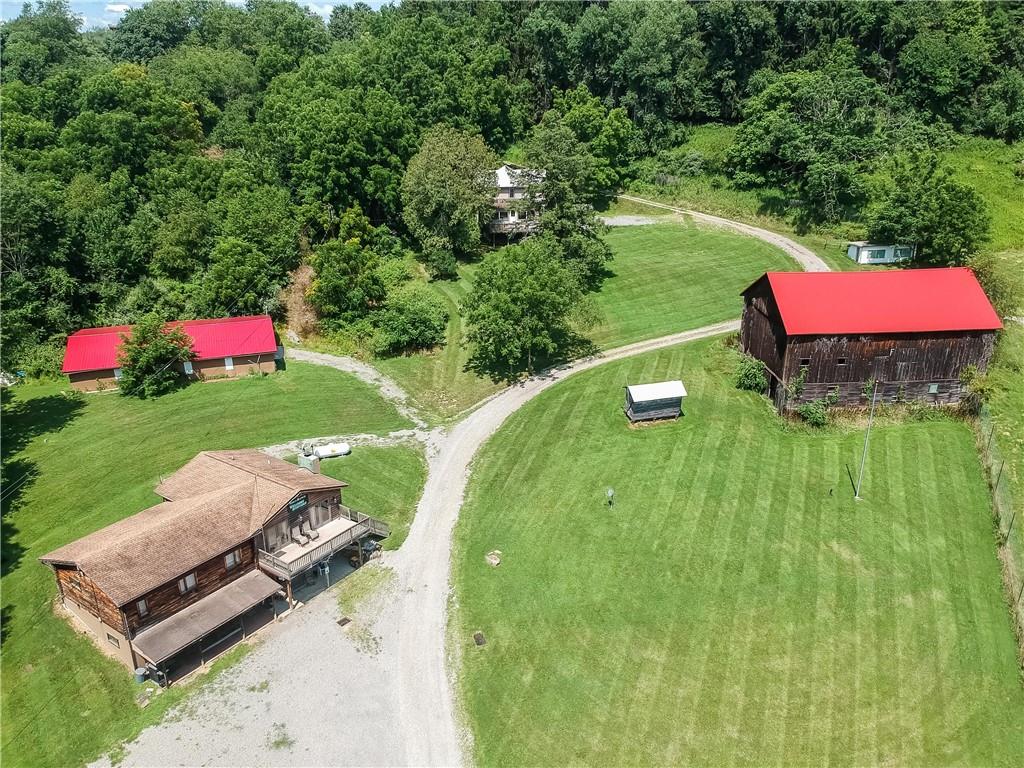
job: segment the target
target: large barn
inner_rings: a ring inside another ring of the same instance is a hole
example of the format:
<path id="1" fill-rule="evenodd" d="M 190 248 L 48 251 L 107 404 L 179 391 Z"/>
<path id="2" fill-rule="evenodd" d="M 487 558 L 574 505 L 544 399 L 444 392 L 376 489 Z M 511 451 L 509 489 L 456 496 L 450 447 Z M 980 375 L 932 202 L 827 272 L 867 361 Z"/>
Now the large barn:
<path id="1" fill-rule="evenodd" d="M 957 403 L 961 395 L 961 372 L 970 365 L 983 372 L 992 358 L 996 331 L 1003 325 L 972 271 L 967 268 L 832 273 L 768 272 L 745 290 L 741 332 L 742 350 L 765 363 L 770 378 L 769 393 L 779 410 L 789 409 L 838 389 L 840 406 L 867 405 L 876 382 L 879 402 L 911 399 L 936 404 Z"/>

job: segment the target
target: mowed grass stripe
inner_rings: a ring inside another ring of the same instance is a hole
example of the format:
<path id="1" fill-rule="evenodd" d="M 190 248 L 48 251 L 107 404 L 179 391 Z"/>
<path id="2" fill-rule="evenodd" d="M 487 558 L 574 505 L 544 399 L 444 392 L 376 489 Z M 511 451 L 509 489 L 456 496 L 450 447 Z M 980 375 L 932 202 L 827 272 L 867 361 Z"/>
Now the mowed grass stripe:
<path id="1" fill-rule="evenodd" d="M 458 630 L 465 651 L 462 683 L 480 764 L 855 764 L 1016 763 L 1011 737 L 995 742 L 991 734 L 1020 734 L 1013 716 L 1024 704 L 1015 669 L 1014 645 L 999 589 L 982 477 L 970 462 L 974 444 L 965 425 L 943 422 L 875 427 L 862 502 L 853 502 L 846 465 L 856 470 L 863 434 L 783 428 L 761 400 L 730 388 L 728 354 L 715 343 L 698 343 L 615 363 L 569 379 L 529 403 L 484 447 L 457 530 L 454 576 L 458 598 Z M 622 382 L 650 374 L 682 376 L 692 394 L 680 421 L 630 430 L 621 412 Z M 508 555 L 498 570 L 483 565 L 483 553 L 496 546 Z M 475 628 L 484 630 L 490 642 L 476 649 L 468 637 Z M 616 505 L 609 511 L 602 494 L 608 484 L 616 489 Z"/>

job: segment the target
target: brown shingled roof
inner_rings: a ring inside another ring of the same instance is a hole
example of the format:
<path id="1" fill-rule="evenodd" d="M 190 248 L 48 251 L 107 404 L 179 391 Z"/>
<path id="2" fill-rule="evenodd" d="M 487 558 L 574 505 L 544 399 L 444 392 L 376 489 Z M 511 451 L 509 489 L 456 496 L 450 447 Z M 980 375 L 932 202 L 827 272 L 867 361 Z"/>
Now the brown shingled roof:
<path id="1" fill-rule="evenodd" d="M 345 487 L 345 483 L 307 470 L 254 450 L 203 452 L 156 487 L 166 501 L 66 545 L 39 559 L 44 562 L 77 565 L 118 605 L 125 604 L 252 537 L 266 521 L 298 493 Z"/>

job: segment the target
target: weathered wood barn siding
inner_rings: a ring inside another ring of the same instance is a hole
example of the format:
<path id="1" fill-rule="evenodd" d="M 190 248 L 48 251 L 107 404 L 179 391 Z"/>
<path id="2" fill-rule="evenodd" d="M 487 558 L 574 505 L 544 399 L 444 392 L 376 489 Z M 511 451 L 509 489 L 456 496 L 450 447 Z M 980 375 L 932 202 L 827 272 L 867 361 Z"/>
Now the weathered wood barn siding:
<path id="1" fill-rule="evenodd" d="M 120 632 L 124 631 L 125 625 L 120 609 L 85 573 L 75 567 L 55 566 L 55 572 L 61 597 L 70 600 L 96 617 L 104 624 Z"/>
<path id="2" fill-rule="evenodd" d="M 769 394 L 779 409 L 788 409 L 819 398 L 838 388 L 840 406 L 858 406 L 870 404 L 871 389 L 865 385 L 871 380 L 878 381 L 878 401 L 915 400 L 936 404 L 958 403 L 962 393 L 961 372 L 971 364 L 983 372 L 991 361 L 995 342 L 995 331 L 948 331 L 921 333 L 791 336 L 787 334 L 768 282 L 762 279 L 746 292 L 741 329 L 741 343 L 743 351 L 762 361 L 769 370 Z M 805 371 L 803 384 L 798 394 L 786 390 L 801 376 L 801 370 Z"/>
<path id="3" fill-rule="evenodd" d="M 167 618 L 231 582 L 255 568 L 255 552 L 253 542 L 249 540 L 239 545 L 240 563 L 229 570 L 226 566 L 224 558 L 233 548 L 176 577 L 139 598 L 131 601 L 123 607 L 128 627 L 133 635 L 143 627 Z M 196 573 L 197 587 L 184 595 L 179 592 L 177 581 L 188 573 Z M 137 600 L 146 598 L 149 614 L 145 617 L 140 617 Z"/>

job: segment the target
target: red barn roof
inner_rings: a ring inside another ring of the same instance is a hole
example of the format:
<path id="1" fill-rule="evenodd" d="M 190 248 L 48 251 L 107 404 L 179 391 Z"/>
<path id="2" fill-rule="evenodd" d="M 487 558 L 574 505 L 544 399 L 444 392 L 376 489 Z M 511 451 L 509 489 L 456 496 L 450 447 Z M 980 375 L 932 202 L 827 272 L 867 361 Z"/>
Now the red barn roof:
<path id="1" fill-rule="evenodd" d="M 192 340 L 195 361 L 227 357 L 276 353 L 277 345 L 271 320 L 268 315 L 168 322 L 168 326 L 180 326 Z M 132 325 L 82 329 L 68 337 L 62 373 L 70 373 L 110 369 L 118 367 L 117 356 L 122 334 L 131 335 Z"/>
<path id="2" fill-rule="evenodd" d="M 786 332 L 790 335 L 917 333 L 1000 329 L 1002 323 L 970 268 L 934 268 L 921 269 L 855 272 L 768 272 L 761 279 L 767 279 L 776 300 Z"/>

